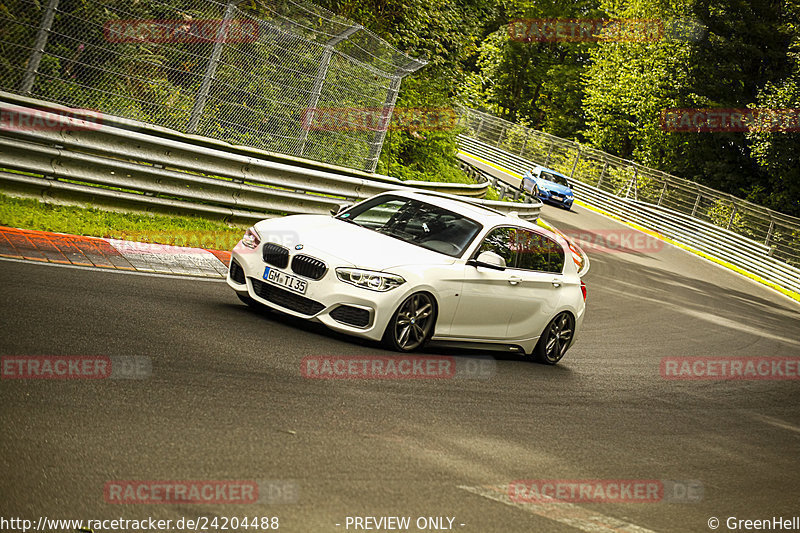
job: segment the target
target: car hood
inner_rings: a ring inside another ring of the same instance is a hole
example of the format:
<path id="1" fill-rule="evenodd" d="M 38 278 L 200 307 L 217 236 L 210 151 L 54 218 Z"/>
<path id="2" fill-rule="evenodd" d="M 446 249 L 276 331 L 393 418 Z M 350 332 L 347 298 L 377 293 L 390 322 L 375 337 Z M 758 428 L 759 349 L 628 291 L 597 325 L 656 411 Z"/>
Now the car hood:
<path id="1" fill-rule="evenodd" d="M 573 191 L 569 187 L 541 178 L 537 178 L 537 186 L 541 189 L 566 195 L 568 194 L 571 195 Z"/>
<path id="2" fill-rule="evenodd" d="M 275 242 L 288 248 L 294 253 L 297 246 L 302 245 L 303 254 L 332 257 L 352 266 L 379 271 L 402 265 L 431 264 L 451 264 L 455 262 L 455 258 L 426 249 L 326 215 L 293 215 L 261 221 L 255 226 L 263 242 Z"/>

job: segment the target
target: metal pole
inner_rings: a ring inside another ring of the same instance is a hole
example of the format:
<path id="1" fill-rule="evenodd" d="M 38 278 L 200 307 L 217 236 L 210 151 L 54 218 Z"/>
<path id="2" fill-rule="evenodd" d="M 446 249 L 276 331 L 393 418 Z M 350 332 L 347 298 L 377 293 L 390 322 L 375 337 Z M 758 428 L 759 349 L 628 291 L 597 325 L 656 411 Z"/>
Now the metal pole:
<path id="1" fill-rule="evenodd" d="M 658 199 L 657 204 L 659 206 L 661 206 L 662 200 L 665 193 L 667 189 L 667 184 L 665 180 L 662 190 Z"/>
<path id="2" fill-rule="evenodd" d="M 737 208 L 736 204 L 732 202 L 732 206 L 733 208 L 730 216 L 728 221 L 726 229 L 730 230 L 732 224 L 735 216 L 737 212 Z"/>
<path id="3" fill-rule="evenodd" d="M 634 196 L 634 200 L 638 202 L 638 171 L 637 167 L 634 166 L 634 174 L 632 182 L 633 184 Z"/>
<path id="4" fill-rule="evenodd" d="M 521 148 L 518 155 L 523 156 L 526 147 L 530 132 L 526 129 L 525 134 Z"/>
<path id="5" fill-rule="evenodd" d="M 302 130 L 299 140 L 300 144 L 298 155 L 303 156 L 308 138 L 308 133 L 311 126 L 321 93 L 328 71 L 335 45 L 336 45 L 364 27 L 357 25 L 350 27 L 328 41 L 325 45 L 314 81 L 307 109 L 302 122 Z"/>
<path id="6" fill-rule="evenodd" d="M 29 94 L 32 89 L 44 51 L 52 25 L 59 0 L 50 0 L 41 21 L 25 73 L 20 85 L 20 92 L 23 94 Z"/>
<path id="7" fill-rule="evenodd" d="M 601 174 L 596 185 L 598 189 L 599 189 L 603 180 L 608 164 L 605 160 L 604 163 L 603 167 L 601 171 Z"/>
<path id="8" fill-rule="evenodd" d="M 576 168 L 580 158 L 581 152 L 580 147 L 578 147 L 578 150 L 572 168 L 570 175 L 570 179 L 573 179 Z"/>
<path id="9" fill-rule="evenodd" d="M 236 4 L 233 0 L 229 0 L 224 13 L 223 21 L 216 34 L 215 42 L 212 51 L 202 82 L 191 113 L 187 131 L 189 133 L 195 133 L 198 127 L 200 118 L 204 110 L 210 88 L 221 54 L 224 39 L 227 35 L 227 30 Z"/>
<path id="10" fill-rule="evenodd" d="M 765 241 L 765 246 L 769 246 L 773 233 L 774 229 L 774 220 L 770 220 L 770 224 Z"/>
<path id="11" fill-rule="evenodd" d="M 691 215 L 692 217 L 696 217 L 695 216 L 697 209 L 699 206 L 701 198 L 701 194 L 699 193 L 698 193 Z"/>
<path id="12" fill-rule="evenodd" d="M 390 85 L 383 109 L 381 111 L 381 127 L 374 133 L 366 161 L 364 170 L 368 172 L 374 172 L 377 165 L 378 160 L 387 131 L 389 129 L 392 115 L 402 79 L 399 75 L 395 75 Z"/>

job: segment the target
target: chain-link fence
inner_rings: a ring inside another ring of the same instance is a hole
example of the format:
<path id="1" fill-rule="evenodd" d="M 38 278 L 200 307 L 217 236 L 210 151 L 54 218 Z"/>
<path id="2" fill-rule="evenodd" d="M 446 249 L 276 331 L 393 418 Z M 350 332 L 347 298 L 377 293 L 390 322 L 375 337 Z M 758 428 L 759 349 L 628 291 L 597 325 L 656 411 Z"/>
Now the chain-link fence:
<path id="1" fill-rule="evenodd" d="M 770 255 L 795 266 L 800 265 L 800 219 L 777 212 L 705 186 L 667 174 L 577 143 L 519 125 L 473 109 L 462 107 L 459 111 L 461 124 L 466 128 L 465 134 L 546 167 L 551 168 L 602 190 L 618 196 L 663 206 L 730 230 L 771 247 Z"/>
<path id="2" fill-rule="evenodd" d="M 12 0 L 0 5 L 0 89 L 64 104 L 148 122 L 181 131 L 338 165 L 374 172 L 402 77 L 426 64 L 397 50 L 366 29 L 304 0 L 278 0 L 263 4 L 256 0 L 220 2 L 213 0 Z M 315 115 L 329 110 L 367 109 L 381 118 L 375 127 L 346 124 L 348 113 L 330 112 L 326 127 L 316 127 Z"/>

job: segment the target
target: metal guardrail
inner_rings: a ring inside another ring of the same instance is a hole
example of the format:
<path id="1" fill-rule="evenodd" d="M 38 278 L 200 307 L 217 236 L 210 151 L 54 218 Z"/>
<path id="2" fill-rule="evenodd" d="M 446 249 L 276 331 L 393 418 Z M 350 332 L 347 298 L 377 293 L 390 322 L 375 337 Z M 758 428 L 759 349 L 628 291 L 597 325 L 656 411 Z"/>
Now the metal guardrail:
<path id="1" fill-rule="evenodd" d="M 403 77 L 427 64 L 400 51 L 368 29 L 307 0 L 272 2 L 246 2 L 239 0 L 150 0 L 146 1 L 84 0 L 77 2 L 61 0 L 15 0 L 0 7 L 0 49 L 2 53 L 0 89 L 73 106 L 82 106 L 184 132 L 374 172 L 386 134 L 386 128 L 367 128 L 343 119 L 332 127 L 319 127 L 319 110 L 333 110 L 333 117 L 340 117 L 338 110 L 367 109 L 386 122 L 391 118 Z"/>
<path id="2" fill-rule="evenodd" d="M 800 293 L 800 269 L 772 256 L 773 248 L 734 232 L 664 206 L 615 195 L 581 181 L 576 174 L 571 183 L 577 199 L 617 216 L 626 222 L 630 222 L 659 233 L 673 240 L 731 264 L 788 290 Z M 459 139 L 459 145 L 465 155 L 472 155 L 520 175 L 538 164 L 496 147 L 462 135 Z"/>
<path id="3" fill-rule="evenodd" d="M 571 140 L 561 138 L 472 109 L 461 106 L 459 110 L 460 123 L 465 129 L 465 135 L 514 155 L 526 161 L 535 161 L 543 166 L 554 169 L 613 195 L 622 196 L 651 203 L 734 232 L 748 239 L 761 242 L 773 249 L 771 255 L 794 266 L 800 267 L 800 219 L 772 210 L 737 197 L 604 152 Z"/>
<path id="4" fill-rule="evenodd" d="M 271 215 L 302 213 L 326 213 L 341 203 L 361 200 L 383 191 L 413 188 L 448 194 L 483 196 L 488 183 L 466 184 L 401 181 L 387 176 L 353 173 L 348 175 L 332 172 L 335 167 L 314 168 L 314 162 L 306 161 L 307 167 L 298 166 L 293 158 L 283 163 L 276 154 L 245 147 L 236 147 L 206 138 L 190 136 L 130 120 L 103 116 L 95 123 L 81 122 L 69 115 L 76 111 L 58 105 L 0 93 L 2 113 L 33 115 L 46 118 L 47 127 L 0 128 L 0 190 L 93 205 L 154 211 L 185 212 L 233 221 L 254 221 Z M 470 199 L 503 212 L 517 211 L 523 219 L 537 219 L 541 203 L 526 204 Z"/>

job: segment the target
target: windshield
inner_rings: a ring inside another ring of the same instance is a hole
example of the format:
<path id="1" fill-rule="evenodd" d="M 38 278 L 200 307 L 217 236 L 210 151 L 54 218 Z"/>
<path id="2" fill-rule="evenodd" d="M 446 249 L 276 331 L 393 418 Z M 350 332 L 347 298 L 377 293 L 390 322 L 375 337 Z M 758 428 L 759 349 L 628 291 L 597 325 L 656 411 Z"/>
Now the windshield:
<path id="1" fill-rule="evenodd" d="M 553 174 L 546 172 L 542 172 L 540 175 L 541 178 L 564 186 L 569 187 L 569 184 L 566 178 L 560 175 Z"/>
<path id="2" fill-rule="evenodd" d="M 479 223 L 453 212 L 437 206 L 412 199 L 395 196 L 382 196 L 357 205 L 336 217 L 341 220 L 347 221 L 409 243 L 454 257 L 459 257 L 482 227 Z"/>

